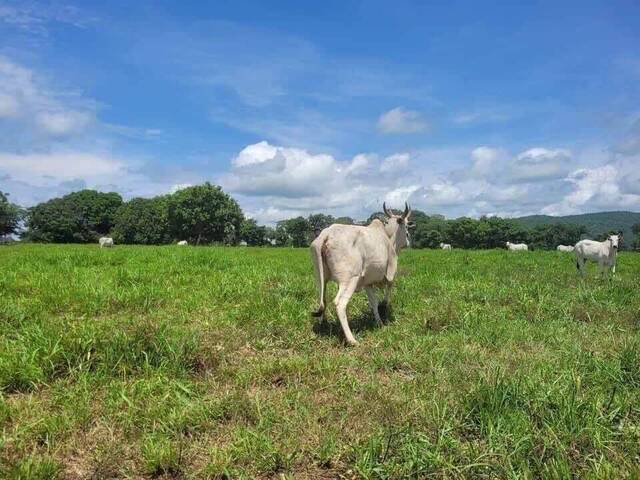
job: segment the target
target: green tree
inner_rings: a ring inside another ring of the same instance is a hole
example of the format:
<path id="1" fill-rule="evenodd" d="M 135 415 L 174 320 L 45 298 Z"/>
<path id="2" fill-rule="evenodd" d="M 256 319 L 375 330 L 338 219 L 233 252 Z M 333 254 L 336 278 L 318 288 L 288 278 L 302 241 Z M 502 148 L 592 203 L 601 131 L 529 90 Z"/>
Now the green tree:
<path id="1" fill-rule="evenodd" d="M 150 245 L 171 243 L 171 239 L 168 218 L 168 196 L 160 196 L 149 199 L 145 198 L 135 198 L 125 203 L 117 210 L 114 221 L 113 236 L 116 243 L 129 244 L 143 244 Z"/>
<path id="2" fill-rule="evenodd" d="M 579 241 L 582 235 L 586 233 L 586 229 L 583 225 L 567 224 L 545 224 L 534 227 L 530 234 L 531 240 L 531 244 L 536 248 L 553 250 L 559 245 L 573 245 Z"/>
<path id="3" fill-rule="evenodd" d="M 385 221 L 386 223 L 386 216 L 383 212 L 380 211 L 372 213 L 365 222 L 365 225 L 369 225 L 374 219 L 378 219 L 384 223 Z"/>
<path id="4" fill-rule="evenodd" d="M 479 221 L 466 217 L 462 217 L 448 222 L 446 235 L 453 247 L 458 248 L 477 248 L 479 244 L 478 237 Z"/>
<path id="5" fill-rule="evenodd" d="M 277 223 L 276 234 L 278 244 L 285 245 L 290 245 L 296 247 L 304 247 L 309 245 L 310 225 L 307 219 L 300 217 L 284 220 Z"/>
<path id="6" fill-rule="evenodd" d="M 515 221 L 498 217 L 488 217 L 484 216 L 480 218 L 476 235 L 476 239 L 477 245 L 473 248 L 504 248 L 507 241 L 518 243 L 522 242 L 529 243 L 529 234 L 527 230 Z"/>
<path id="7" fill-rule="evenodd" d="M 255 219 L 246 219 L 241 223 L 240 230 L 240 240 L 244 240 L 248 245 L 253 246 L 263 246 L 266 242 L 266 236 L 267 232 L 266 227 L 258 225 Z"/>
<path id="8" fill-rule="evenodd" d="M 631 229 L 635 237 L 633 243 L 633 248 L 637 250 L 640 250 L 640 223 L 635 223 L 637 224 L 632 225 Z"/>
<path id="9" fill-rule="evenodd" d="M 355 223 L 354 219 L 350 217 L 346 216 L 342 216 L 344 217 L 339 217 L 335 219 L 334 223 L 338 224 L 349 225 L 354 225 Z"/>
<path id="10" fill-rule="evenodd" d="M 205 184 L 186 188 L 179 191 L 170 196 L 168 202 L 168 215 L 170 230 L 173 237 L 186 240 L 193 244 L 218 242 L 232 245 L 238 241 L 240 226 L 243 219 L 243 214 L 237 202 L 219 187 L 206 182 Z"/>
<path id="11" fill-rule="evenodd" d="M 23 213 L 22 209 L 16 205 L 9 202 L 8 197 L 9 193 L 4 193 L 0 190 L 0 237 L 17 233 L 21 219 L 22 219 Z"/>
<path id="12" fill-rule="evenodd" d="M 441 215 L 428 215 L 421 211 L 416 210 L 411 213 L 411 221 L 416 225 L 411 233 L 411 244 L 413 248 L 437 248 L 441 242 L 446 241 L 447 220 Z"/>
<path id="13" fill-rule="evenodd" d="M 122 199 L 119 194 L 113 192 L 109 193 L 98 192 L 93 190 L 83 190 L 71 193 L 60 198 L 55 198 L 37 205 L 29 209 L 27 213 L 27 230 L 24 237 L 33 241 L 62 243 L 84 243 L 97 241 L 98 237 L 109 234 L 113 226 L 116 211 L 122 204 Z"/>
<path id="14" fill-rule="evenodd" d="M 308 218 L 309 227 L 314 238 L 325 228 L 336 222 L 335 221 L 334 217 L 330 215 L 320 214 L 311 214 Z"/>

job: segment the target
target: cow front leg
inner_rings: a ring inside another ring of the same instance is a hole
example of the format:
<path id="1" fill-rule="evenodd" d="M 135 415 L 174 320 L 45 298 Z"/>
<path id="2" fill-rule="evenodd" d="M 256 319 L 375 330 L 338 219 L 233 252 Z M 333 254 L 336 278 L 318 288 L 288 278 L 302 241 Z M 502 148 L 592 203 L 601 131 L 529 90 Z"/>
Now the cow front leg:
<path id="1" fill-rule="evenodd" d="M 340 321 L 347 343 L 352 346 L 357 344 L 357 343 L 350 329 L 346 313 L 348 303 L 356 289 L 360 277 L 353 277 L 346 282 L 339 284 L 339 289 L 334 301 L 338 317 Z"/>
<path id="2" fill-rule="evenodd" d="M 378 327 L 382 327 L 382 321 L 379 314 L 378 309 L 378 300 L 375 291 L 372 287 L 366 287 L 366 293 L 368 298 L 369 304 L 373 312 L 376 323 Z"/>

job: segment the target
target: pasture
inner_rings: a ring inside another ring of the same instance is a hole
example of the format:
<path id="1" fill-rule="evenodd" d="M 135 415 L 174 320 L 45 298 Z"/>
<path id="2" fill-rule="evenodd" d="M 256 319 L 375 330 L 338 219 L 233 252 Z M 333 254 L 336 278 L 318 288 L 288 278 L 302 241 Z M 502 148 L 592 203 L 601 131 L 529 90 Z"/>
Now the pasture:
<path id="1" fill-rule="evenodd" d="M 542 252 L 407 250 L 400 254 L 400 270 L 388 319 L 382 328 L 376 327 L 363 292 L 356 294 L 349 306 L 349 319 L 360 346 L 346 347 L 331 303 L 328 324 L 318 324 L 310 315 L 317 301 L 308 249 L 120 246 L 100 250 L 97 245 L 15 245 L 0 248 L 0 477 L 9 479 L 94 478 L 636 478 L 640 473 L 640 254 L 620 253 L 617 276 L 611 282 L 597 278 L 592 264 L 585 279 L 578 277 L 573 254 Z"/>

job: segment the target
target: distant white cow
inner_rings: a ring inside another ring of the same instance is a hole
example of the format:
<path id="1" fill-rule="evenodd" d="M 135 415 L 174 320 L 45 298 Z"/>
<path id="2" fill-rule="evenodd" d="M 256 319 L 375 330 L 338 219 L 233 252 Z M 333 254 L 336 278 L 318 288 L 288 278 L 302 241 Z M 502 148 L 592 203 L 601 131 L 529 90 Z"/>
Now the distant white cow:
<path id="1" fill-rule="evenodd" d="M 243 240 L 239 242 L 239 246 L 244 246 L 244 247 L 248 246 L 247 242 Z"/>
<path id="2" fill-rule="evenodd" d="M 527 245 L 523 243 L 517 244 L 512 243 L 507 241 L 506 244 L 508 250 L 513 251 L 528 251 L 528 247 Z"/>
<path id="3" fill-rule="evenodd" d="M 189 243 L 185 240 L 184 240 L 177 242 L 177 245 L 180 246 L 187 246 L 188 244 Z"/>
<path id="4" fill-rule="evenodd" d="M 573 252 L 575 247 L 573 246 L 560 245 L 557 247 L 557 251 L 562 252 Z"/>
<path id="5" fill-rule="evenodd" d="M 577 270 L 584 275 L 586 261 L 590 260 L 598 263 L 599 274 L 604 275 L 606 269 L 615 275 L 616 263 L 616 259 L 619 246 L 623 239 L 622 232 L 617 235 L 610 235 L 605 241 L 601 242 L 590 240 L 582 240 L 575 245 L 576 261 Z"/>
<path id="6" fill-rule="evenodd" d="M 452 246 L 449 244 L 444 243 L 440 243 L 440 248 L 443 250 L 452 250 Z"/>
<path id="7" fill-rule="evenodd" d="M 319 308 L 313 315 L 324 319 L 326 284 L 330 279 L 338 283 L 338 291 L 334 301 L 339 319 L 347 342 L 351 345 L 357 344 L 349 326 L 346 311 L 348 303 L 354 292 L 364 288 L 377 323 L 382 324 L 378 309 L 378 300 L 373 287 L 385 287 L 384 302 L 388 304 L 391 288 L 394 282 L 397 270 L 398 254 L 401 249 L 409 245 L 409 219 L 411 211 L 406 203 L 403 215 L 395 215 L 383 205 L 383 210 L 388 219 L 386 226 L 378 219 L 374 219 L 369 226 L 334 224 L 324 229 L 312 243 L 310 249 L 315 271 L 316 282 L 319 290 Z"/>
<path id="8" fill-rule="evenodd" d="M 109 248 L 114 246 L 114 242 L 112 238 L 108 237 L 101 237 L 99 240 L 100 249 L 101 248 L 105 247 Z"/>

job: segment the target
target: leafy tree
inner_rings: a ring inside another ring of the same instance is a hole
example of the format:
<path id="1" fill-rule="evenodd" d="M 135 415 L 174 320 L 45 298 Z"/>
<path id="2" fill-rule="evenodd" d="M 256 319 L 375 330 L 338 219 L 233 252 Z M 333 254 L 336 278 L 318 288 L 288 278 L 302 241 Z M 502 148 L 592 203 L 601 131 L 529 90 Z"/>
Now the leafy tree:
<path id="1" fill-rule="evenodd" d="M 308 218 L 309 227 L 313 237 L 314 238 L 325 228 L 336 222 L 335 221 L 334 217 L 330 215 L 320 214 L 311 214 Z"/>
<path id="2" fill-rule="evenodd" d="M 586 233 L 586 229 L 583 225 L 567 224 L 543 224 L 535 227 L 531 232 L 531 242 L 536 248 L 547 249 L 554 249 L 559 245 L 573 245 L 579 241 L 582 235 Z"/>
<path id="3" fill-rule="evenodd" d="M 271 241 L 277 241 L 276 229 L 272 227 L 268 226 L 265 226 L 265 242 L 270 245 L 272 245 Z"/>
<path id="4" fill-rule="evenodd" d="M 478 244 L 476 248 L 504 248 L 507 241 L 510 241 L 514 243 L 529 242 L 529 234 L 527 230 L 515 221 L 498 217 L 481 217 L 478 224 L 477 241 Z"/>
<path id="5" fill-rule="evenodd" d="M 277 223 L 276 232 L 276 237 L 279 245 L 290 245 L 296 247 L 303 247 L 309 245 L 309 239 L 310 225 L 307 219 L 300 217 L 284 220 Z"/>
<path id="6" fill-rule="evenodd" d="M 285 224 L 286 220 L 278 222 L 274 231 L 275 236 L 274 237 L 278 246 L 292 246 L 292 241 Z"/>
<path id="7" fill-rule="evenodd" d="M 457 248 L 472 248 L 477 247 L 477 227 L 478 221 L 467 217 L 462 217 L 455 220 L 449 221 L 447 224 L 447 237 L 452 245 Z"/>
<path id="8" fill-rule="evenodd" d="M 206 182 L 205 184 L 182 189 L 170 196 L 168 202 L 168 217 L 170 230 L 174 238 L 184 239 L 194 244 L 218 242 L 232 244 L 238 241 L 240 228 L 243 218 L 243 214 L 237 202 L 219 187 Z"/>
<path id="9" fill-rule="evenodd" d="M 338 224 L 349 225 L 354 225 L 355 223 L 354 219 L 350 217 L 346 216 L 342 216 L 344 217 L 339 217 L 334 220 L 334 223 Z"/>
<path id="10" fill-rule="evenodd" d="M 437 248 L 442 241 L 445 241 L 446 237 L 447 222 L 443 216 L 439 215 L 428 215 L 421 211 L 416 210 L 411 213 L 411 221 L 416 225 L 411 233 L 411 244 L 413 248 Z"/>
<path id="11" fill-rule="evenodd" d="M 635 223 L 637 224 L 632 225 L 631 229 L 635 237 L 633 244 L 633 248 L 639 251 L 640 247 L 640 223 Z"/>
<path id="12" fill-rule="evenodd" d="M 0 237 L 17 233 L 19 225 L 23 215 L 22 209 L 16 205 L 9 202 L 8 197 L 9 193 L 4 193 L 0 190 Z"/>
<path id="13" fill-rule="evenodd" d="M 414 248 L 436 248 L 443 239 L 443 232 L 432 227 L 428 222 L 421 221 L 417 222 L 413 232 L 410 232 L 411 236 L 411 246 Z"/>
<path id="14" fill-rule="evenodd" d="M 113 192 L 109 193 L 98 192 L 93 190 L 83 190 L 71 193 L 60 198 L 55 198 L 37 205 L 29 209 L 27 215 L 27 229 L 25 237 L 34 241 L 61 243 L 84 243 L 97 241 L 98 237 L 108 234 L 112 228 L 116 212 L 122 204 L 122 199 L 119 194 Z"/>
<path id="15" fill-rule="evenodd" d="M 135 198 L 123 204 L 116 212 L 114 223 L 113 236 L 116 243 L 131 244 L 144 244 L 149 245 L 171 243 L 168 219 L 168 196 L 160 196 L 149 199 L 143 198 Z"/>
<path id="16" fill-rule="evenodd" d="M 365 225 L 369 225 L 374 219 L 378 219 L 384 223 L 385 221 L 386 223 L 386 216 L 383 212 L 380 211 L 372 213 L 365 222 Z"/>
<path id="17" fill-rule="evenodd" d="M 240 230 L 240 239 L 245 241 L 247 245 L 254 246 L 260 246 L 266 244 L 266 234 L 267 232 L 266 227 L 257 225 L 256 220 L 252 219 L 246 219 L 241 223 Z"/>

